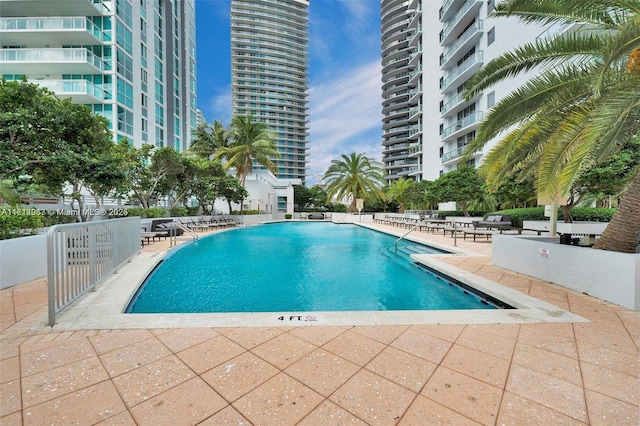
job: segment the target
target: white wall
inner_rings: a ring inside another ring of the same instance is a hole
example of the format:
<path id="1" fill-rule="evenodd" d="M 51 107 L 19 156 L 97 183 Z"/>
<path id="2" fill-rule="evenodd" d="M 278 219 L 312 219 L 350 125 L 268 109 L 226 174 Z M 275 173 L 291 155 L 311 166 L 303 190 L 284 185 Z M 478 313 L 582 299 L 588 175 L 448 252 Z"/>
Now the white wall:
<path id="1" fill-rule="evenodd" d="M 494 235 L 492 245 L 492 261 L 494 265 L 543 280 L 623 306 L 630 309 L 640 310 L 640 254 L 626 254 L 569 245 L 559 245 L 557 237 L 521 237 Z"/>
<path id="2" fill-rule="evenodd" d="M 45 277 L 47 274 L 47 260 L 46 239 L 46 235 L 36 235 L 0 241 L 0 289 L 4 289 L 22 283 Z"/>

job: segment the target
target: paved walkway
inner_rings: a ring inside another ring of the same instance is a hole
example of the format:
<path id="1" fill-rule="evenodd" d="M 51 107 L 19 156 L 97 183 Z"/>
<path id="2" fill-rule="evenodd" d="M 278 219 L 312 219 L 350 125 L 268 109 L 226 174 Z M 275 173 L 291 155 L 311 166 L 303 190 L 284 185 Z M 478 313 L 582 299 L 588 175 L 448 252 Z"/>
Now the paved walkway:
<path id="1" fill-rule="evenodd" d="M 418 425 L 444 424 L 461 425 L 527 424 L 540 425 L 638 425 L 640 418 L 639 348 L 640 344 L 640 313 L 490 265 L 491 242 L 458 241 L 459 247 L 479 254 L 472 257 L 447 257 L 446 262 L 558 306 L 592 321 L 580 323 L 522 324 L 243 328 L 200 328 L 62 331 L 35 327 L 46 315 L 46 285 L 43 279 L 0 291 L 0 425 L 78 424 L 171 425 Z M 451 246 L 451 237 L 420 233 L 421 238 Z M 143 247 L 144 251 L 166 251 L 165 241 Z"/>

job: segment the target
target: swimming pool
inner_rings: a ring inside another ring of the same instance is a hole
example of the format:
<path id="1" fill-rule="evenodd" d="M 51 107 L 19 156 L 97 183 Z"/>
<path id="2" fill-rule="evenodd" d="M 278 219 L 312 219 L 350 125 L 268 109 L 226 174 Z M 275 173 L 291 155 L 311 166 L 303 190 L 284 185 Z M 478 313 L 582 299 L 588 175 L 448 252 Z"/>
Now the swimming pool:
<path id="1" fill-rule="evenodd" d="M 284 222 L 262 225 L 215 234 L 178 250 L 162 262 L 145 281 L 127 309 L 127 313 L 277 312 L 356 311 L 480 309 L 496 308 L 471 292 L 452 285 L 440 276 L 418 267 L 393 253 L 395 238 L 386 234 L 348 224 Z M 442 251 L 403 241 L 404 250 L 429 250 L 434 253 Z"/>

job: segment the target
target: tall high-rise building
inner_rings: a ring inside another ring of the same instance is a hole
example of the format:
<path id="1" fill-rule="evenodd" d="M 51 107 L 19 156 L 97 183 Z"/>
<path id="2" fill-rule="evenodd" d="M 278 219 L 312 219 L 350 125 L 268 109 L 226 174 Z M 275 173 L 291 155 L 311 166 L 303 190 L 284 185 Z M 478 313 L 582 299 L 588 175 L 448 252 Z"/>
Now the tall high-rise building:
<path id="1" fill-rule="evenodd" d="M 104 116 L 108 119 L 114 134 L 114 141 L 125 137 L 136 146 L 148 143 L 161 147 L 173 147 L 180 151 L 188 148 L 197 119 L 196 90 L 195 0 L 0 0 L 0 72 L 5 79 L 11 80 L 26 77 L 30 81 L 46 87 L 62 98 L 72 97 L 73 102 L 87 105 L 96 113 Z"/>
<path id="2" fill-rule="evenodd" d="M 527 42 L 532 42 L 543 33 L 544 27 L 531 24 L 524 24 L 512 18 L 486 18 L 495 8 L 495 0 L 382 0 L 383 139 L 383 160 L 387 181 L 408 177 L 418 180 L 435 180 L 442 174 L 457 168 L 461 154 L 468 143 L 475 138 L 478 127 L 487 111 L 497 102 L 529 78 L 530 74 L 500 83 L 469 100 L 464 100 L 463 93 L 466 82 L 489 61 Z M 489 144 L 483 151 L 475 153 L 470 163 L 479 167 L 483 156 L 494 145 Z"/>
<path id="3" fill-rule="evenodd" d="M 231 7 L 232 100 L 233 115 L 251 115 L 258 121 L 266 123 L 276 136 L 276 149 L 283 156 L 276 161 L 278 168 L 277 178 L 301 179 L 304 185 L 307 164 L 308 114 L 307 98 L 308 82 L 308 0 L 232 0 Z"/>

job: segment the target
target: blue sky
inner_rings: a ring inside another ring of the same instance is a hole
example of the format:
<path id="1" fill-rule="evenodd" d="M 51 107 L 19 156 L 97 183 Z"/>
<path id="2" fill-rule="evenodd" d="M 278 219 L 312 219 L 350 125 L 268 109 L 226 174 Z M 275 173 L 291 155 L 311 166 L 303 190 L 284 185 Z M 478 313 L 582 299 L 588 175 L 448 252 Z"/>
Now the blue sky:
<path id="1" fill-rule="evenodd" d="M 379 161 L 381 157 L 381 121 L 380 0 L 311 0 L 309 10 L 309 103 L 310 123 L 308 183 L 316 183 L 315 175 L 324 173 L 332 159 L 337 159 L 343 154 L 363 152 Z M 203 112 L 207 121 L 220 120 L 227 126 L 231 117 L 230 16 L 230 0 L 196 0 L 198 106 Z"/>

